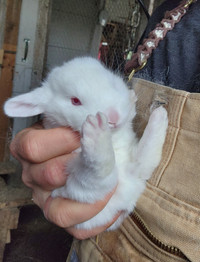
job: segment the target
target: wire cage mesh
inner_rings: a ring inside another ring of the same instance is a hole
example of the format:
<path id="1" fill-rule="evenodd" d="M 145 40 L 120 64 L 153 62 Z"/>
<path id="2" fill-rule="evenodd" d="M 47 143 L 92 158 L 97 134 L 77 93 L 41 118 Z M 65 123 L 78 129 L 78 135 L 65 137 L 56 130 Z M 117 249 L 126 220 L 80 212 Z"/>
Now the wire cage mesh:
<path id="1" fill-rule="evenodd" d="M 50 68 L 56 65 L 60 65 L 64 61 L 69 60 L 76 56 L 81 56 L 86 55 L 90 53 L 91 45 L 91 40 L 95 29 L 95 25 L 97 21 L 98 17 L 98 7 L 96 1 L 91 0 L 87 1 L 81 0 L 52 0 L 52 8 L 49 26 L 48 48 L 47 53 L 47 68 Z"/>
<path id="2" fill-rule="evenodd" d="M 124 64 L 128 57 L 127 57 L 133 49 L 135 45 L 136 41 L 136 31 L 139 24 L 140 18 L 140 7 L 136 0 L 119 1 L 107 0 L 105 6 L 106 10 L 108 10 L 109 16 L 108 22 L 104 28 L 103 28 L 101 40 L 99 52 L 99 59 L 103 61 L 107 66 L 115 71 L 122 71 Z"/>
<path id="3" fill-rule="evenodd" d="M 48 70 L 57 65 L 59 65 L 68 60 L 76 56 L 90 55 L 96 57 L 109 67 L 115 71 L 122 71 L 124 63 L 126 60 L 130 50 L 132 50 L 135 44 L 136 38 L 136 32 L 140 19 L 140 8 L 137 0 L 66 0 L 52 0 L 52 10 L 49 27 L 49 33 L 47 59 L 46 66 Z"/>

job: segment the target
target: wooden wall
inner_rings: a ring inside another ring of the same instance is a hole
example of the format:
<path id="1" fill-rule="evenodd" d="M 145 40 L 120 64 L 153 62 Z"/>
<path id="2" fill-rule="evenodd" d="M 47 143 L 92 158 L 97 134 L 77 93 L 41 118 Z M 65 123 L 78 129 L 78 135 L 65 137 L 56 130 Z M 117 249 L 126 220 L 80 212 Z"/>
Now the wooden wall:
<path id="1" fill-rule="evenodd" d="M 2 56 L 2 61 L 0 61 L 1 66 L 0 77 L 0 162 L 6 161 L 9 156 L 7 153 L 9 128 L 11 127 L 11 123 L 10 123 L 8 118 L 4 115 L 2 107 L 4 102 L 7 98 L 11 96 L 12 92 L 13 80 L 13 75 L 14 71 L 15 61 L 17 46 L 18 35 L 20 15 L 21 5 L 22 0 L 8 0 L 3 4 L 6 4 L 6 8 L 5 21 L 4 28 L 0 29 L 5 31 L 0 33 L 5 37 L 0 47 L 1 51 L 0 52 Z"/>

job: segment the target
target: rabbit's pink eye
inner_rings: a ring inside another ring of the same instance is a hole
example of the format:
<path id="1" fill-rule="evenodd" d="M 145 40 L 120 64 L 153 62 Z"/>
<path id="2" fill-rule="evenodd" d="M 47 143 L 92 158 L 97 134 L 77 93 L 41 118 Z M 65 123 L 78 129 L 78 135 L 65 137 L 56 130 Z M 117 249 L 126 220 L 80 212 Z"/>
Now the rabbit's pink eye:
<path id="1" fill-rule="evenodd" d="M 71 100 L 72 104 L 78 106 L 78 105 L 82 105 L 81 101 L 76 97 L 72 97 Z"/>

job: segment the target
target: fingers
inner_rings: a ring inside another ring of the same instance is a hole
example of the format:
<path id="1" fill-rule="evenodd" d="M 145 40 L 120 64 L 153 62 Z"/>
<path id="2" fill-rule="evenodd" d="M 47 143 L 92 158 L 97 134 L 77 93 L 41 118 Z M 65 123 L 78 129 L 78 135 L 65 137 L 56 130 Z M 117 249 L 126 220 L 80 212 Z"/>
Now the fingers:
<path id="1" fill-rule="evenodd" d="M 33 127 L 25 129 L 17 134 L 12 142 L 10 147 L 12 155 L 20 161 L 23 168 L 22 179 L 26 185 L 32 188 L 34 203 L 38 205 L 43 211 L 48 220 L 65 229 L 78 238 L 86 238 L 105 230 L 106 228 L 110 226 L 110 223 L 104 226 L 96 228 L 90 231 L 81 230 L 77 230 L 74 226 L 92 218 L 100 212 L 105 206 L 111 197 L 115 190 L 109 194 L 104 199 L 93 204 L 79 203 L 72 200 L 60 198 L 51 199 L 51 193 L 53 189 L 63 186 L 66 182 L 67 178 L 66 167 L 69 162 L 76 154 L 71 152 L 78 148 L 80 145 L 80 137 L 78 133 L 73 131 L 69 128 L 64 128 L 64 127 L 45 130 L 40 123 L 33 126 Z"/>
<path id="2" fill-rule="evenodd" d="M 80 138 L 79 133 L 73 131 L 69 128 L 62 127 L 58 128 L 48 129 L 39 129 L 39 124 L 38 126 L 25 129 L 16 135 L 15 139 L 11 142 L 10 148 L 12 155 L 19 160 L 26 160 L 33 163 L 40 163 L 52 158 L 66 154 L 70 153 L 79 147 L 81 145 L 79 144 Z"/>
<path id="3" fill-rule="evenodd" d="M 28 172 L 25 167 L 22 173 L 22 179 L 24 183 L 25 184 L 30 187 L 37 186 L 38 186 L 42 189 L 47 191 L 51 191 L 56 188 L 63 186 L 66 182 L 67 176 L 66 168 L 67 170 L 67 164 L 70 160 L 76 156 L 75 152 L 74 154 L 68 154 L 56 157 L 47 161 L 43 162 L 39 164 L 33 164 L 29 165 L 28 170 Z"/>
<path id="4" fill-rule="evenodd" d="M 32 199 L 34 203 L 42 209 L 43 209 L 47 200 L 50 196 L 51 195 L 51 191 L 42 190 L 40 187 L 36 187 L 36 185 L 33 189 L 32 195 Z"/>
<path id="5" fill-rule="evenodd" d="M 53 199 L 50 191 L 48 192 L 38 187 L 34 187 L 33 193 L 33 197 L 34 203 L 38 205 L 44 212 L 45 217 L 50 221 L 60 227 L 64 228 L 69 233 L 78 239 L 85 239 L 96 235 L 104 231 L 114 223 L 118 218 L 121 213 L 118 213 L 112 220 L 112 221 L 105 225 L 95 228 L 91 230 L 81 230 L 74 227 L 75 225 L 83 222 L 90 219 L 96 215 L 103 209 L 110 199 L 114 192 L 116 188 L 110 193 L 106 196 L 104 200 L 99 201 L 93 204 L 81 203 L 68 199 L 61 198 L 57 198 Z"/>
<path id="6" fill-rule="evenodd" d="M 45 217 L 50 221 L 58 226 L 63 228 L 70 234 L 76 238 L 80 240 L 95 236 L 106 230 L 108 228 L 118 219 L 122 212 L 120 212 L 108 223 L 102 226 L 97 227 L 90 230 L 77 229 L 74 225 L 79 224 L 93 217 L 101 211 L 105 206 L 109 200 L 112 195 L 112 193 L 106 196 L 106 197 L 103 201 L 99 201 L 94 204 L 87 204 L 79 203 L 75 201 L 68 199 L 64 199 L 60 198 L 52 199 L 50 195 L 51 192 L 44 191 L 35 188 L 33 195 L 34 203 L 38 205 L 44 212 Z"/>
<path id="7" fill-rule="evenodd" d="M 57 198 L 53 199 L 54 198 L 49 197 L 45 204 L 44 209 L 44 213 L 47 219 L 54 223 L 60 227 L 65 228 L 73 227 L 74 225 L 79 224 L 83 222 L 88 220 L 96 215 L 103 209 L 110 199 L 114 192 L 113 191 L 107 195 L 104 199 L 96 202 L 97 203 L 91 204 L 85 203 L 81 203 L 68 199 L 61 198 Z"/>

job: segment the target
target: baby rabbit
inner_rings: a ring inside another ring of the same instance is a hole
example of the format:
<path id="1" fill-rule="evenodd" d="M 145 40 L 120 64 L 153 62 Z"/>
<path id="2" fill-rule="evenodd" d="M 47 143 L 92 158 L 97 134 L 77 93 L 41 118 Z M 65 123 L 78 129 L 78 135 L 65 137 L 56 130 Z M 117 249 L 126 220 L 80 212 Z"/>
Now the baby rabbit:
<path id="1" fill-rule="evenodd" d="M 53 191 L 51 196 L 68 198 L 76 200 L 80 202 L 92 203 L 103 198 L 116 187 L 115 192 L 104 209 L 93 218 L 78 225 L 77 228 L 88 229 L 103 225 L 111 221 L 116 214 L 122 212 L 117 221 L 108 229 L 112 230 L 118 227 L 126 216 L 133 211 L 137 200 L 144 190 L 147 180 L 158 165 L 160 161 L 168 123 L 167 112 L 162 106 L 153 111 L 142 137 L 138 143 L 135 133 L 132 131 L 132 121 L 136 113 L 135 105 L 136 101 L 136 97 L 133 90 L 129 90 L 121 78 L 104 67 L 98 60 L 88 57 L 81 58 L 76 58 L 54 69 L 40 87 L 28 93 L 10 99 L 5 103 L 4 108 L 5 113 L 11 117 L 25 117 L 32 116 L 43 113 L 45 128 L 49 128 L 61 126 L 69 126 L 81 133 L 81 147 L 75 158 L 68 165 L 66 171 L 68 175 L 66 185 Z"/>

